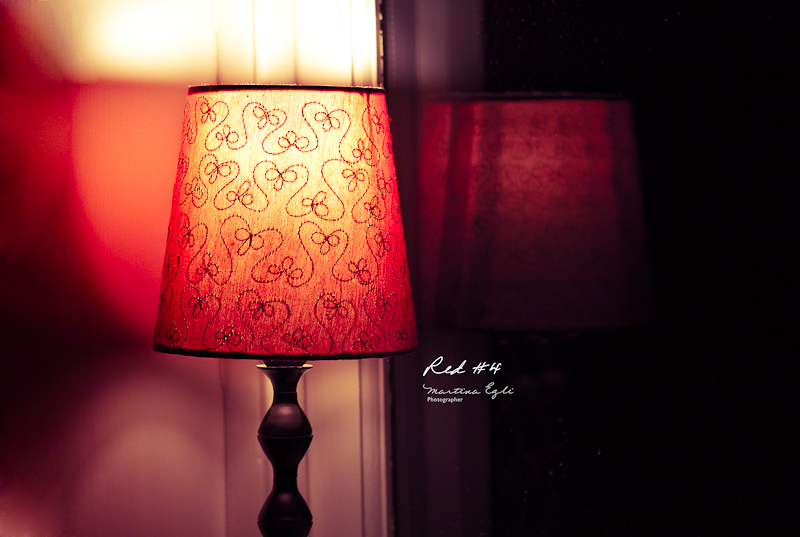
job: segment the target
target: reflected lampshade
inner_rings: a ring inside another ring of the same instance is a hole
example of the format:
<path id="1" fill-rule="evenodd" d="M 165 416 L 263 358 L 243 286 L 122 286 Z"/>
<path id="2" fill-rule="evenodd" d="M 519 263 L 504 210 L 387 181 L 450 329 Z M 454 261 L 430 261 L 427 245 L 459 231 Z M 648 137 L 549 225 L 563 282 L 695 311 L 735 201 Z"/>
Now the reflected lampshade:
<path id="1" fill-rule="evenodd" d="M 421 235 L 421 309 L 425 323 L 514 330 L 566 331 L 611 328 L 641 323 L 649 318 L 651 306 L 637 159 L 631 105 L 626 99 L 568 95 L 484 96 L 435 100 L 426 107 L 421 152 L 420 206 L 425 233 Z"/>
<path id="2" fill-rule="evenodd" d="M 157 350 L 184 354 L 232 357 L 314 359 L 380 356 L 409 352 L 418 345 L 384 91 L 380 89 L 282 86 L 218 86 L 191 88 L 186 102 L 182 141 L 173 196 L 154 345 Z"/>

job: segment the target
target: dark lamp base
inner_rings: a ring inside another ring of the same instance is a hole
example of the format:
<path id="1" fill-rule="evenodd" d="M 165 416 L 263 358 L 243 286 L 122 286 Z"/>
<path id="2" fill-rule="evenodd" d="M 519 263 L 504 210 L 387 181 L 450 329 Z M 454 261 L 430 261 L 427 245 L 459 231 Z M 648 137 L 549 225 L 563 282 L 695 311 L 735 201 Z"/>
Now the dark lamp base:
<path id="1" fill-rule="evenodd" d="M 258 366 L 270 380 L 274 389 L 274 400 L 258 430 L 258 441 L 273 466 L 273 488 L 259 514 L 258 527 L 264 537 L 306 537 L 312 525 L 312 514 L 297 487 L 297 469 L 312 440 L 312 430 L 308 420 L 298 403 L 296 390 L 299 379 L 312 366 L 300 363 L 275 363 L 265 361 L 264 365 Z"/>
<path id="2" fill-rule="evenodd" d="M 259 520 L 258 525 L 263 537 L 307 537 L 309 533 L 312 524 L 310 520 L 308 523 L 294 525 L 288 524 L 284 525 L 263 523 Z"/>

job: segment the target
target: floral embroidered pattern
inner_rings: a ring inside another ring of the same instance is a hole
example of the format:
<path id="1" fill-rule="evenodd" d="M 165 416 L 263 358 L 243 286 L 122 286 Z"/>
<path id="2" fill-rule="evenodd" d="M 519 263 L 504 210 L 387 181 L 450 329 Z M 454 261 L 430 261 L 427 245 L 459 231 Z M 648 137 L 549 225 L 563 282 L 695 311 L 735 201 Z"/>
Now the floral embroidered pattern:
<path id="1" fill-rule="evenodd" d="M 289 347 L 287 354 L 291 354 L 293 350 L 298 349 L 306 352 L 311 346 L 313 342 L 313 339 L 310 335 L 306 334 L 302 328 L 298 328 L 291 333 L 284 333 L 283 340 Z"/>
<path id="2" fill-rule="evenodd" d="M 187 99 L 180 151 L 154 343 L 159 350 L 236 357 L 301 356 L 314 358 L 376 356 L 412 351 L 417 344 L 389 131 L 383 91 L 366 88 L 296 88 L 244 86 L 192 89 Z"/>

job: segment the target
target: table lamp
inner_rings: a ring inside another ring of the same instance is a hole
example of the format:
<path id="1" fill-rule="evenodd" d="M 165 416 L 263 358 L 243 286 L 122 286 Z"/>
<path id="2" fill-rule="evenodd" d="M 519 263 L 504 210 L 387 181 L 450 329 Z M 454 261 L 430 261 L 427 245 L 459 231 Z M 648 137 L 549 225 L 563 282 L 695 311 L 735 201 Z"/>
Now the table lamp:
<path id="1" fill-rule="evenodd" d="M 631 102 L 614 96 L 557 94 L 499 95 L 465 95 L 433 101 L 427 106 L 424 122 L 424 141 L 421 153 L 420 207 L 426 232 L 420 238 L 424 261 L 421 267 L 421 311 L 427 322 L 454 324 L 461 327 L 560 332 L 603 329 L 634 325 L 648 318 L 651 304 Z"/>
<path id="2" fill-rule="evenodd" d="M 157 351 L 207 357 L 258 359 L 275 390 L 274 401 L 258 431 L 258 439 L 273 468 L 273 488 L 258 517 L 258 526 L 264 536 L 302 537 L 309 533 L 312 522 L 311 512 L 297 489 L 297 468 L 312 439 L 310 423 L 297 403 L 296 383 L 309 367 L 306 360 L 384 357 L 411 352 L 418 346 L 384 91 L 377 88 L 236 85 L 191 87 L 186 101 L 182 140 L 173 195 L 154 344 Z"/>

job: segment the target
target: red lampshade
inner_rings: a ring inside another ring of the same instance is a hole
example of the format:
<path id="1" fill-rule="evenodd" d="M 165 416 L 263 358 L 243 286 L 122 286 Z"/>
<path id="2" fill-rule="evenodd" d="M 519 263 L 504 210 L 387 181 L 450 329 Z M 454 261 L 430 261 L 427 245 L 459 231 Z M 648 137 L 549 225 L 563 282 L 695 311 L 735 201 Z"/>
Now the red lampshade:
<path id="1" fill-rule="evenodd" d="M 645 321 L 650 314 L 650 298 L 635 142 L 630 103 L 624 100 L 591 97 L 549 96 L 483 97 L 436 101 L 427 106 L 424 122 L 420 190 L 424 232 L 421 237 L 422 307 L 427 322 L 454 324 L 469 327 L 558 331 L 619 327 Z"/>
<path id="2" fill-rule="evenodd" d="M 159 351 L 226 357 L 355 358 L 408 352 L 418 346 L 384 92 L 380 89 L 278 86 L 192 87 L 186 101 L 183 137 L 173 198 L 154 346 Z"/>

